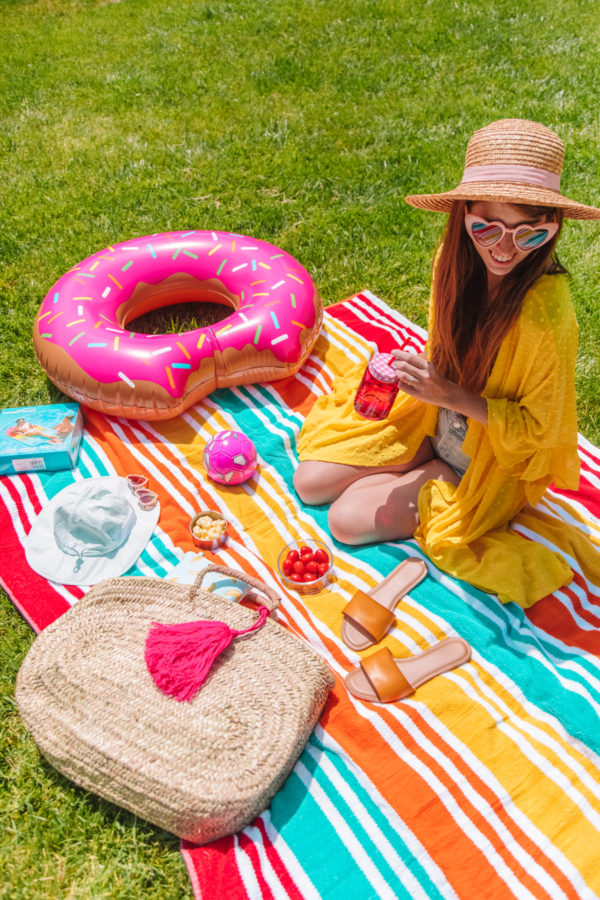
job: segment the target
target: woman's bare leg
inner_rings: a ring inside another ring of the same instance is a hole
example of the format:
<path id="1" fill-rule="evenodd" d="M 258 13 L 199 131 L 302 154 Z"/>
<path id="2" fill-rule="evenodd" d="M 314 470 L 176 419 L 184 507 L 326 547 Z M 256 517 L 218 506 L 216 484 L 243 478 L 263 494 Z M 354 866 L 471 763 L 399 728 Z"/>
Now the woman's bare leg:
<path id="1" fill-rule="evenodd" d="M 451 467 L 435 457 L 405 473 L 382 472 L 365 476 L 351 484 L 329 508 L 329 528 L 333 537 L 343 543 L 353 545 L 411 538 L 419 524 L 417 500 L 420 489 L 430 479 L 446 481 L 458 485 L 460 479 Z"/>
<path id="2" fill-rule="evenodd" d="M 435 457 L 430 441 L 427 437 L 420 446 L 412 460 L 405 464 L 388 466 L 359 466 L 309 460 L 300 462 L 295 472 L 293 481 L 296 492 L 303 502 L 310 505 L 317 505 L 334 502 L 352 484 L 368 476 L 385 473 L 405 473 Z"/>

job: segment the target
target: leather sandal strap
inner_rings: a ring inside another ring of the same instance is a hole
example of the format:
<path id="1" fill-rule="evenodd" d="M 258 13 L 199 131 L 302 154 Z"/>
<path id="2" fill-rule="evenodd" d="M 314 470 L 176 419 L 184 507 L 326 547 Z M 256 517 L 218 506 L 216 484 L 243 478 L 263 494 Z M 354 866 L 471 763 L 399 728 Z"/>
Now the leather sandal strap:
<path id="1" fill-rule="evenodd" d="M 402 673 L 388 648 L 382 648 L 361 661 L 361 666 L 368 678 L 381 702 L 391 702 L 401 699 L 414 693 L 414 689 Z"/>
<path id="2" fill-rule="evenodd" d="M 376 601 L 370 595 L 359 589 L 343 610 L 343 615 L 359 625 L 369 633 L 375 643 L 384 636 L 395 621 L 395 615 L 386 607 Z"/>

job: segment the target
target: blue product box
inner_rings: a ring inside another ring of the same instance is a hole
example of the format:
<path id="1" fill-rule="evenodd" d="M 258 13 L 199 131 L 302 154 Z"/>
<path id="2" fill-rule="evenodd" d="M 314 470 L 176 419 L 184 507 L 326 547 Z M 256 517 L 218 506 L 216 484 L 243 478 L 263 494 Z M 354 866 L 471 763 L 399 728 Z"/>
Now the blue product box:
<path id="1" fill-rule="evenodd" d="M 37 471 L 51 471 L 73 468 L 79 451 L 83 428 L 83 416 L 79 404 L 74 402 L 39 406 L 0 409 L 0 475 Z"/>

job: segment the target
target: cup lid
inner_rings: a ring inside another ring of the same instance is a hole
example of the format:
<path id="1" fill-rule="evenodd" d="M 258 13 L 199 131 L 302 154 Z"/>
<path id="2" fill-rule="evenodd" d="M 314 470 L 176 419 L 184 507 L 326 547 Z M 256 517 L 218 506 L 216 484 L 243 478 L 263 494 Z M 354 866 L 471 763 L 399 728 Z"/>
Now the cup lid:
<path id="1" fill-rule="evenodd" d="M 369 364 L 368 368 L 372 375 L 380 380 L 389 383 L 397 382 L 396 372 L 391 363 L 394 358 L 392 354 L 379 352 L 374 354 Z"/>

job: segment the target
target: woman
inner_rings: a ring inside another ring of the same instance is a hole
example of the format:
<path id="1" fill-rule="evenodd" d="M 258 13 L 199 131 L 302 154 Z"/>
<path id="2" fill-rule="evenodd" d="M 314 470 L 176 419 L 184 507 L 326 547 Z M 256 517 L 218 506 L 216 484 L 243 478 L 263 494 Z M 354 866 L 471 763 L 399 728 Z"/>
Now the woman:
<path id="1" fill-rule="evenodd" d="M 447 227 L 434 262 L 429 327 L 430 340 L 424 354 L 417 356 L 394 350 L 395 366 L 401 390 L 390 415 L 383 423 L 359 418 L 352 407 L 359 371 L 337 381 L 332 394 L 319 400 L 308 415 L 298 443 L 300 462 L 294 478 L 300 498 L 309 504 L 330 503 L 329 520 L 332 536 L 349 545 L 414 537 L 438 567 L 479 587 L 526 606 L 570 581 L 573 573 L 563 558 L 543 545 L 527 541 L 509 527 L 519 513 L 536 504 L 551 483 L 576 490 L 579 475 L 575 387 L 577 328 L 563 268 L 553 254 L 563 218 L 600 219 L 600 210 L 564 198 L 559 189 L 564 146 L 554 132 L 540 124 L 521 120 L 500 120 L 475 133 L 468 144 L 464 176 L 459 186 L 443 194 L 408 196 L 407 201 L 417 207 L 449 213 Z"/>

